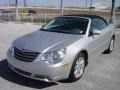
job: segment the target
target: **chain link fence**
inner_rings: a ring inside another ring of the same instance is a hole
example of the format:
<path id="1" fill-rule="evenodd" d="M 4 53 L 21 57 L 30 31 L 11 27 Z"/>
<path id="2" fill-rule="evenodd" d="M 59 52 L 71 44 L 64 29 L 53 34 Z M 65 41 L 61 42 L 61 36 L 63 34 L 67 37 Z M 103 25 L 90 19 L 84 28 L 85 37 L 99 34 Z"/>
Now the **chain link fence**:
<path id="1" fill-rule="evenodd" d="M 14 13 L 0 13 L 0 22 L 13 22 L 26 23 L 26 22 L 33 23 L 43 24 L 49 22 L 52 18 L 62 15 L 59 13 L 45 13 L 47 12 L 43 13 L 32 14 L 24 13 L 20 13 L 18 14 L 18 18 L 16 21 L 16 14 Z M 120 14 L 116 14 L 115 19 L 115 23 L 117 27 L 120 27 Z M 100 15 L 108 21 L 109 21 L 110 15 L 108 14 L 97 14 Z M 93 13 L 91 14 L 95 14 L 97 13 Z M 72 14 L 71 12 L 70 14 Z"/>
<path id="2" fill-rule="evenodd" d="M 61 15 L 58 13 L 53 13 L 49 14 L 51 13 L 46 13 L 36 14 L 30 15 L 26 13 L 19 13 L 17 17 L 18 18 L 16 21 L 16 14 L 14 13 L 0 13 L 0 22 L 18 22 L 23 23 L 27 22 L 32 23 L 46 23 L 48 22 L 53 18 Z"/>

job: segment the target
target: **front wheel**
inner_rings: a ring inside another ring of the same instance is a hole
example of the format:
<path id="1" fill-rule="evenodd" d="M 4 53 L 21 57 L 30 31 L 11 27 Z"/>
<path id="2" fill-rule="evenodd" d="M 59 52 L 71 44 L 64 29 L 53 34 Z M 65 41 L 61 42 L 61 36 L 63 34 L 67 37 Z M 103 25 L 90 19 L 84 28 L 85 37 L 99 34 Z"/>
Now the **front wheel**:
<path id="1" fill-rule="evenodd" d="M 70 82 L 71 81 L 75 81 L 81 78 L 84 72 L 85 68 L 86 59 L 84 54 L 82 53 L 80 53 L 75 59 L 73 63 L 69 77 Z"/>

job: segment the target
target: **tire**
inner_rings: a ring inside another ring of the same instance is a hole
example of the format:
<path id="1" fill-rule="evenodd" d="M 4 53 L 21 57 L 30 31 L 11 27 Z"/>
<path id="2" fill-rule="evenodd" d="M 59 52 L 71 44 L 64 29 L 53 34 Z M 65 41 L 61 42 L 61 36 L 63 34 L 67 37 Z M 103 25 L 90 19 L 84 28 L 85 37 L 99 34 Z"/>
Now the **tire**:
<path id="1" fill-rule="evenodd" d="M 106 52 L 107 53 L 109 54 L 110 53 L 114 50 L 114 45 L 115 39 L 113 37 L 110 42 L 109 46 Z"/>
<path id="2" fill-rule="evenodd" d="M 68 80 L 73 82 L 74 81 L 79 80 L 82 76 L 84 72 L 85 68 L 86 60 L 85 55 L 83 53 L 79 53 L 79 56 L 78 54 L 74 61 L 72 66 L 70 74 Z"/>

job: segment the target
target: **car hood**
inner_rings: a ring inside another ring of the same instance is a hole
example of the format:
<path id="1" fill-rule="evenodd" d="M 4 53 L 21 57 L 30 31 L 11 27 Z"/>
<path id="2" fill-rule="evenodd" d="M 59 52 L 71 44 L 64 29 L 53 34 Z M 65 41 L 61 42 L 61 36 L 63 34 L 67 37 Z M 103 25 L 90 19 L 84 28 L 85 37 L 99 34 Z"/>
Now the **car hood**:
<path id="1" fill-rule="evenodd" d="M 14 46 L 19 49 L 31 51 L 34 51 L 42 53 L 43 52 L 48 52 L 52 51 L 61 50 L 62 48 L 66 48 L 68 46 L 81 39 L 82 39 L 83 35 L 68 34 L 60 33 L 53 32 L 41 31 L 36 31 L 34 32 L 33 32 L 17 39 L 13 42 Z"/>

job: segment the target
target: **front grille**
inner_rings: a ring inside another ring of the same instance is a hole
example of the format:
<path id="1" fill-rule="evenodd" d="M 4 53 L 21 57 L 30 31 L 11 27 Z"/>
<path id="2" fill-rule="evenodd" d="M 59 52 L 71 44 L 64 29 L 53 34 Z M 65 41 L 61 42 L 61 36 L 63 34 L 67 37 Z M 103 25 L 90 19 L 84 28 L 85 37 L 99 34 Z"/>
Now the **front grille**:
<path id="1" fill-rule="evenodd" d="M 15 47 L 14 48 L 14 57 L 19 60 L 27 62 L 31 62 L 36 59 L 36 57 L 41 53 L 35 52 L 33 52 L 23 51 Z"/>

